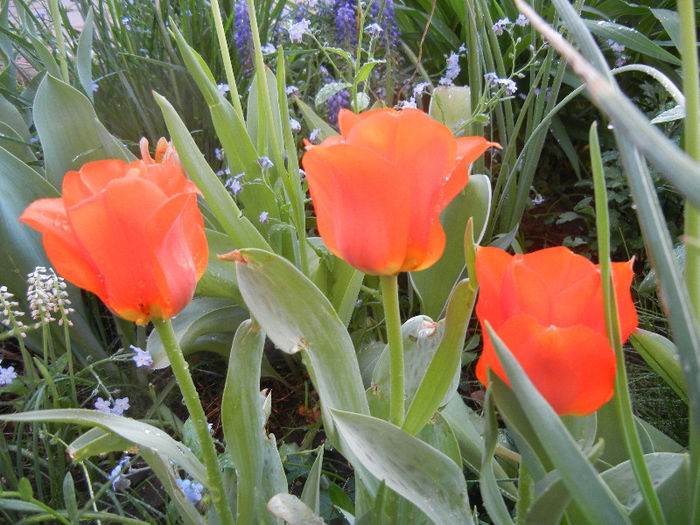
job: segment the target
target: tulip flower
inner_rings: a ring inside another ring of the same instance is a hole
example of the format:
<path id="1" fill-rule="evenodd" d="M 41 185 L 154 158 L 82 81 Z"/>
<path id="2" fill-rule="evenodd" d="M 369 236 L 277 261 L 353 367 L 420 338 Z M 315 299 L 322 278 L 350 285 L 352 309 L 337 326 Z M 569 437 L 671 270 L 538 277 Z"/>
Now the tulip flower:
<path id="1" fill-rule="evenodd" d="M 476 311 L 484 336 L 484 347 L 476 368 L 477 379 L 487 385 L 487 367 L 504 380 L 508 381 L 486 331 L 486 321 L 508 347 L 538 390 L 560 415 L 586 415 L 595 411 L 613 396 L 616 367 L 615 353 L 606 336 L 605 318 L 600 267 L 564 247 L 549 248 L 523 255 L 511 255 L 497 248 L 483 247 L 478 249 L 476 257 L 476 272 L 480 288 Z M 633 275 L 632 261 L 612 264 L 612 275 L 618 310 L 622 342 L 637 328 L 637 316 L 630 292 Z"/>
<path id="2" fill-rule="evenodd" d="M 357 114 L 341 109 L 338 119 L 340 135 L 326 138 L 321 144 L 314 146 L 307 142 L 307 150 L 302 160 L 317 219 L 319 233 L 330 251 L 363 272 L 376 275 L 395 275 L 403 271 L 418 271 L 433 265 L 442 255 L 445 244 L 445 233 L 439 221 L 440 213 L 468 182 L 468 166 L 490 147 L 501 147 L 481 137 L 455 138 L 447 127 L 437 122 L 421 111 L 409 108 L 404 110 L 379 109 Z"/>
<path id="3" fill-rule="evenodd" d="M 121 160 L 105 160 L 87 163 L 78 171 L 70 171 L 64 176 L 61 198 L 40 199 L 29 205 L 19 219 L 41 233 L 45 250 L 55 270 L 68 281 L 95 294 L 117 315 L 141 325 L 153 319 L 168 319 L 183 309 L 192 298 L 197 282 L 206 270 L 208 251 L 202 216 L 197 204 L 198 189 L 186 176 L 173 149 L 162 138 L 158 145 L 155 162 L 148 153 L 148 142 L 141 143 L 143 159 L 128 163 Z"/>

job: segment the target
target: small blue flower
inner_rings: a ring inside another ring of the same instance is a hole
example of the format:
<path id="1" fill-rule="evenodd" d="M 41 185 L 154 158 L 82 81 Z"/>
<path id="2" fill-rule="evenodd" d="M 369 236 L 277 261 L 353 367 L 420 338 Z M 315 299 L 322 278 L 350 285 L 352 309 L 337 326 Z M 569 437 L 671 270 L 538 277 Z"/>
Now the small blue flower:
<path id="1" fill-rule="evenodd" d="M 489 72 L 483 75 L 486 82 L 489 87 L 493 87 L 497 86 L 500 79 L 499 79 L 498 75 L 494 72 Z"/>
<path id="2" fill-rule="evenodd" d="M 5 367 L 0 367 L 0 386 L 5 386 L 11 384 L 13 380 L 17 378 L 17 374 L 13 366 Z"/>
<path id="3" fill-rule="evenodd" d="M 269 213 L 266 211 L 262 211 L 259 216 L 259 219 L 258 219 L 261 224 L 266 224 L 268 221 Z"/>
<path id="4" fill-rule="evenodd" d="M 224 153 L 222 148 L 215 148 L 215 156 L 217 160 L 223 160 Z"/>
<path id="5" fill-rule="evenodd" d="M 113 408 L 111 409 L 111 413 L 118 415 L 123 415 L 124 412 L 130 408 L 128 396 L 123 398 L 115 399 Z"/>
<path id="6" fill-rule="evenodd" d="M 130 349 L 134 351 L 136 355 L 132 356 L 133 361 L 134 360 L 136 367 L 150 367 L 153 363 L 153 359 L 148 350 L 143 350 L 133 345 L 130 345 Z"/>
<path id="7" fill-rule="evenodd" d="M 301 131 L 301 126 L 299 122 L 295 119 L 291 117 L 289 118 L 290 126 L 290 127 L 293 132 L 297 132 Z"/>
<path id="8" fill-rule="evenodd" d="M 616 53 L 622 53 L 626 50 L 626 46 L 622 44 L 620 44 L 611 39 L 608 39 L 607 42 L 611 50 Z"/>
<path id="9" fill-rule="evenodd" d="M 417 84 L 414 88 L 413 92 L 413 96 L 416 97 L 423 95 L 424 91 L 430 86 L 430 82 L 422 82 Z"/>
<path id="10" fill-rule="evenodd" d="M 375 22 L 369 25 L 365 28 L 365 30 L 372 38 L 376 38 L 378 37 L 382 34 L 383 30 L 383 29 L 380 25 Z"/>
<path id="11" fill-rule="evenodd" d="M 277 51 L 273 43 L 268 43 L 263 46 L 261 50 L 262 54 L 266 55 L 273 54 Z"/>
<path id="12" fill-rule="evenodd" d="M 492 30 L 496 36 L 501 36 L 509 27 L 513 23 L 507 17 L 497 21 L 493 26 Z"/>
<path id="13" fill-rule="evenodd" d="M 239 179 L 245 174 L 241 173 L 232 178 L 228 178 L 225 182 L 223 186 L 229 189 L 234 196 L 238 194 L 242 189 L 242 185 Z"/>
<path id="14" fill-rule="evenodd" d="M 124 465 L 131 459 L 129 455 L 124 455 L 121 459 L 111 472 L 109 478 L 112 482 L 112 491 L 123 490 L 130 486 L 130 482 L 122 472 Z"/>
<path id="15" fill-rule="evenodd" d="M 177 479 L 176 481 L 177 485 L 184 494 L 190 501 L 192 504 L 196 504 L 201 501 L 202 495 L 201 493 L 204 488 L 202 484 L 194 482 L 188 479 Z"/>
<path id="16" fill-rule="evenodd" d="M 515 24 L 521 27 L 525 27 L 529 25 L 530 23 L 529 19 L 523 14 L 519 14 L 515 21 Z"/>
<path id="17" fill-rule="evenodd" d="M 275 165 L 273 163 L 268 157 L 264 156 L 260 156 L 258 160 L 258 163 L 263 171 L 265 169 L 271 168 Z"/>
<path id="18" fill-rule="evenodd" d="M 321 133 L 321 129 L 319 128 L 314 128 L 311 132 L 309 136 L 309 141 L 312 143 L 316 143 L 319 141 Z"/>
<path id="19" fill-rule="evenodd" d="M 302 19 L 302 20 L 291 25 L 288 30 L 290 39 L 292 43 L 301 43 L 303 35 L 309 32 L 310 20 L 306 19 Z"/>
<path id="20" fill-rule="evenodd" d="M 98 397 L 94 404 L 94 408 L 99 411 L 105 413 L 111 413 L 111 404 L 109 400 L 104 400 L 103 398 L 99 397 Z"/>
<path id="21" fill-rule="evenodd" d="M 299 88 L 293 85 L 288 85 L 290 86 L 287 86 L 285 91 L 287 95 L 295 95 L 299 93 Z"/>
<path id="22" fill-rule="evenodd" d="M 222 95 L 224 95 L 230 91 L 230 87 L 229 84 L 225 83 L 217 83 L 217 88 Z"/>
<path id="23" fill-rule="evenodd" d="M 623 54 L 622 54 L 616 59 L 615 63 L 615 67 L 622 67 L 627 61 L 627 56 Z"/>

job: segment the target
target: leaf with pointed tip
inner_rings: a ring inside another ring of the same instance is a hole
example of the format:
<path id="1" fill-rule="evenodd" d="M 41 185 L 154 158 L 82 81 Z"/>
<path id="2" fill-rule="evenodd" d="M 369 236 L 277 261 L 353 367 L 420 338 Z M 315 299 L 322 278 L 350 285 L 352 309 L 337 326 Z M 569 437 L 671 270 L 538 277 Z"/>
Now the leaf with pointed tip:
<path id="1" fill-rule="evenodd" d="M 178 442 L 160 429 L 151 425 L 130 418 L 88 409 L 49 409 L 4 415 L 0 416 L 0 420 L 5 421 L 28 422 L 52 422 L 76 424 L 97 427 L 114 433 L 131 442 L 141 448 L 146 448 L 173 462 L 182 468 L 198 481 L 206 485 L 207 481 L 206 471 L 198 459 L 182 444 Z"/>
<path id="2" fill-rule="evenodd" d="M 33 114 L 35 124 L 43 149 L 46 166 L 47 178 L 55 188 L 60 188 L 66 171 L 78 169 L 87 162 L 111 158 L 130 161 L 135 158 L 117 139 L 113 137 L 99 121 L 90 101 L 81 93 L 69 85 L 50 75 L 46 75 L 39 87 L 34 100 Z"/>
<path id="3" fill-rule="evenodd" d="M 353 453 L 369 472 L 379 479 L 385 481 L 387 486 L 417 506 L 436 524 L 458 523 L 465 524 L 473 524 L 467 492 L 466 483 L 461 469 L 452 459 L 415 437 L 387 422 L 370 416 L 337 410 L 330 410 L 336 426 Z"/>

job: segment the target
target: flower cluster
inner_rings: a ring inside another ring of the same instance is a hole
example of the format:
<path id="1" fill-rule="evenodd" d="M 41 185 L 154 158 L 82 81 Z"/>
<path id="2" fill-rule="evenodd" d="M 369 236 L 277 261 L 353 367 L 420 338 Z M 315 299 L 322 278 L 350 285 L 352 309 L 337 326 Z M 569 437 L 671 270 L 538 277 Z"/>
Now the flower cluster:
<path id="1" fill-rule="evenodd" d="M 503 89 L 505 94 L 509 96 L 515 94 L 517 91 L 517 87 L 516 83 L 512 79 L 506 78 L 499 78 L 495 72 L 489 72 L 484 75 L 484 79 L 485 79 L 488 87 L 494 89 Z"/>
<path id="2" fill-rule="evenodd" d="M 193 482 L 188 479 L 177 479 L 176 481 L 177 485 L 184 494 L 190 501 L 193 504 L 198 504 L 202 497 L 202 492 L 204 488 L 201 483 Z"/>
<path id="3" fill-rule="evenodd" d="M 75 310 L 70 307 L 71 302 L 66 291 L 67 285 L 62 277 L 58 276 L 53 269 L 38 266 L 32 273 L 28 274 L 28 280 L 27 299 L 29 303 L 32 319 L 36 321 L 36 327 L 56 320 L 52 315 L 59 312 L 62 316 L 58 321 L 59 325 L 63 325 L 63 319 Z M 68 324 L 72 327 L 72 322 L 68 320 Z"/>
<path id="4" fill-rule="evenodd" d="M 246 0 L 237 0 L 234 5 L 234 42 L 244 70 L 252 65 L 253 41 L 247 2 Z"/>
<path id="5" fill-rule="evenodd" d="M 356 14 L 355 10 L 356 6 L 355 0 L 335 0 L 333 8 L 337 39 L 339 42 L 348 39 L 354 43 L 357 39 Z"/>
<path id="6" fill-rule="evenodd" d="M 516 19 L 514 23 L 507 17 L 498 20 L 492 27 L 492 31 L 496 36 L 500 36 L 507 31 L 511 31 L 514 25 L 521 27 L 525 27 L 529 25 L 529 20 L 521 13 Z"/>
<path id="7" fill-rule="evenodd" d="M 233 177 L 228 177 L 224 183 L 224 187 L 230 190 L 234 196 L 238 194 L 242 189 L 242 184 L 240 180 L 244 175 L 246 173 L 242 172 Z M 230 173 L 230 170 L 227 171 Z"/>
<path id="8" fill-rule="evenodd" d="M 9 292 L 6 286 L 0 286 L 0 314 L 2 318 L 1 322 L 4 326 L 8 327 L 12 326 L 17 333 L 15 334 L 26 338 L 25 327 L 24 323 L 17 318 L 25 315 L 25 313 L 16 309 L 19 307 L 19 303 L 13 300 L 14 294 Z"/>
<path id="9" fill-rule="evenodd" d="M 611 39 L 607 39 L 607 44 L 611 50 L 616 56 L 615 67 L 621 67 L 627 62 L 628 56 L 624 54 L 625 49 L 626 51 L 626 46 L 618 43 Z"/>
<path id="10" fill-rule="evenodd" d="M 349 91 L 345 89 L 341 89 L 329 97 L 327 102 L 328 104 L 328 117 L 330 124 L 336 126 L 338 119 L 338 114 L 341 109 L 346 108 L 350 105 L 350 100 L 351 96 Z"/>
<path id="11" fill-rule="evenodd" d="M 99 411 L 105 413 L 109 413 L 122 416 L 124 412 L 130 408 L 129 401 L 129 397 L 119 398 L 114 400 L 114 406 L 111 406 L 110 400 L 106 400 L 100 397 L 98 397 L 94 404 L 94 408 Z"/>

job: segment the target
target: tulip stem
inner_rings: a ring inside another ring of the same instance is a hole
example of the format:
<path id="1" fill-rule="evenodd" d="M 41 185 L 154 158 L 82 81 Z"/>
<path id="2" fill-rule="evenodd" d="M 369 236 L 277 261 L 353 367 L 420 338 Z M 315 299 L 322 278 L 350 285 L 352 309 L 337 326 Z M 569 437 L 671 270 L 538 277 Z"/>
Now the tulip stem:
<path id="1" fill-rule="evenodd" d="M 398 426 L 402 426 L 404 419 L 404 362 L 400 315 L 399 308 L 397 275 L 390 276 L 380 276 L 380 281 L 385 318 L 387 337 L 390 355 L 390 422 Z"/>
<path id="2" fill-rule="evenodd" d="M 184 357 L 178 343 L 170 320 L 153 320 L 153 324 L 160 338 L 193 423 L 201 449 L 207 474 L 207 485 L 221 524 L 231 525 L 235 523 L 231 509 L 224 494 L 222 477 L 217 458 L 217 453 L 211 436 L 208 429 L 206 417 L 195 386 L 189 371 L 189 366 Z"/>

